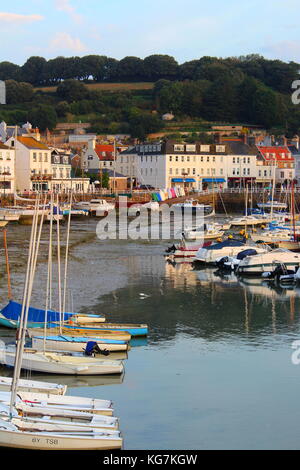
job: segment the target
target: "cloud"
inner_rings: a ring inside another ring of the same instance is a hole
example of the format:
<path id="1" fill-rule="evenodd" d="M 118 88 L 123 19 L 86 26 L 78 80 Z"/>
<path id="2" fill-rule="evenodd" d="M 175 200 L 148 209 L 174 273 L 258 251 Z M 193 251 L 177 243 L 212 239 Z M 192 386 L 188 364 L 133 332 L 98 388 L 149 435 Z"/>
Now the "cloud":
<path id="1" fill-rule="evenodd" d="M 4 12 L 0 12 L 0 22 L 12 24 L 13 23 L 17 24 L 26 23 L 43 20 L 44 18 L 43 16 L 35 14 L 29 15 L 25 15 L 13 13 Z"/>
<path id="2" fill-rule="evenodd" d="M 65 32 L 58 32 L 53 38 L 50 43 L 50 49 L 53 50 L 67 50 L 78 53 L 85 52 L 87 49 L 85 45 L 83 44 L 79 38 L 75 38 L 73 37 L 69 34 Z"/>
<path id="3" fill-rule="evenodd" d="M 82 16 L 78 14 L 73 6 L 71 5 L 70 0 L 55 0 L 55 6 L 58 11 L 61 11 L 66 13 L 71 17 L 74 22 L 79 23 L 82 21 Z"/>

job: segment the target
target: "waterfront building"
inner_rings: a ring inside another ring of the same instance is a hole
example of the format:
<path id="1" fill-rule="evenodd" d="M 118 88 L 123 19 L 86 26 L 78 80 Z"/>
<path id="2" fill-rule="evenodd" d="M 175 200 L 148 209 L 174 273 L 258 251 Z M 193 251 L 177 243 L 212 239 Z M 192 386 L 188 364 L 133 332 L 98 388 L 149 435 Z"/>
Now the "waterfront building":
<path id="1" fill-rule="evenodd" d="M 220 189 L 231 187 L 244 186 L 250 182 L 255 183 L 257 175 L 257 149 L 244 143 L 242 139 L 229 139 L 215 144 L 189 143 L 180 143 L 173 141 L 140 144 L 130 148 L 118 155 L 116 161 L 116 170 L 135 180 L 140 184 L 153 186 L 160 189 L 180 186 L 189 189 L 200 190 L 215 187 Z"/>
<path id="2" fill-rule="evenodd" d="M 257 147 L 260 156 L 264 161 L 265 166 L 272 167 L 275 172 L 275 176 L 276 184 L 285 185 L 290 181 L 295 178 L 295 160 L 290 149 L 286 146 L 261 146 L 261 145 Z"/>
<path id="3" fill-rule="evenodd" d="M 15 191 L 15 149 L 11 147 L 0 142 L 0 194 L 2 195 L 13 194 Z"/>
<path id="4" fill-rule="evenodd" d="M 90 172 L 88 171 L 95 170 L 114 169 L 114 144 L 99 144 L 94 137 L 88 141 L 87 148 L 83 151 L 82 156 L 82 165 L 85 172 Z M 118 152 L 116 148 L 116 157 Z"/>

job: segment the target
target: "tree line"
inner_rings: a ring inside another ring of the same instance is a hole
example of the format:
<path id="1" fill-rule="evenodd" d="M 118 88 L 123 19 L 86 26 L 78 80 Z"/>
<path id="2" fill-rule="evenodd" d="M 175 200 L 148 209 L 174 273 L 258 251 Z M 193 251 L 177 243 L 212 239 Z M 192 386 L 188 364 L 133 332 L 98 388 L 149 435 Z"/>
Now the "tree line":
<path id="1" fill-rule="evenodd" d="M 251 76 L 280 93 L 289 93 L 292 81 L 297 77 L 300 66 L 296 61 L 287 63 L 279 60 L 269 60 L 257 54 L 237 57 L 221 58 L 206 56 L 179 64 L 172 56 L 161 54 L 153 54 L 143 59 L 132 56 L 128 56 L 120 60 L 100 55 L 89 55 L 82 57 L 58 57 L 48 60 L 42 57 L 32 56 L 21 66 L 5 61 L 0 62 L 0 80 L 15 80 L 19 82 L 27 82 L 35 86 L 56 85 L 65 79 L 73 79 L 81 81 L 91 80 L 95 82 L 122 82 L 127 81 L 131 82 L 148 81 L 155 82 L 162 79 L 182 81 L 183 80 L 204 80 L 213 81 L 217 78 L 230 75 L 235 79 L 240 79 L 244 76 Z"/>

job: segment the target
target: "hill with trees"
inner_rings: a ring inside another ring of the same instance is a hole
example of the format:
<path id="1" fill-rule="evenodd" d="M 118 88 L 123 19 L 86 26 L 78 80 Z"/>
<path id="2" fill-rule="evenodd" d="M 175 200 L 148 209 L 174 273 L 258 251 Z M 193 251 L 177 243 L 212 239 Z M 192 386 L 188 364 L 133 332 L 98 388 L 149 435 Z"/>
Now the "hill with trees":
<path id="1" fill-rule="evenodd" d="M 9 123 L 21 122 L 28 119 L 42 130 L 46 128 L 52 129 L 58 121 L 71 120 L 87 120 L 91 122 L 93 132 L 130 133 L 133 137 L 144 138 L 147 133 L 161 130 L 164 126 L 161 115 L 172 111 L 176 120 L 197 122 L 196 130 L 204 130 L 206 122 L 214 122 L 256 124 L 273 131 L 279 130 L 289 134 L 300 133 L 300 109 L 291 102 L 292 84 L 298 77 L 300 65 L 294 62 L 287 63 L 279 60 L 269 60 L 255 54 L 246 56 L 225 58 L 205 57 L 180 64 L 171 56 L 156 54 L 142 59 L 135 57 L 126 57 L 120 60 L 104 56 L 92 55 L 81 57 L 59 57 L 48 60 L 42 57 L 31 57 L 21 66 L 6 61 L 0 63 L 0 80 L 5 80 L 7 88 L 7 105 L 0 106 L 0 119 L 4 119 Z M 153 83 L 153 87 L 120 90 L 109 88 L 109 83 Z M 87 84 L 107 84 L 106 90 L 91 88 Z M 45 87 L 55 86 L 55 91 Z"/>

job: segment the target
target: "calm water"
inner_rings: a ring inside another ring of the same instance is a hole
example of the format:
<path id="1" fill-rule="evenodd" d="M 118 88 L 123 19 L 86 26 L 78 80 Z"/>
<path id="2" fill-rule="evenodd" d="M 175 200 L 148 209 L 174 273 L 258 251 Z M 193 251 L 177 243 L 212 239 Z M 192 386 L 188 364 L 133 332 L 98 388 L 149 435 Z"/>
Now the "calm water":
<path id="1" fill-rule="evenodd" d="M 69 303 L 76 311 L 105 313 L 106 317 L 114 321 L 145 323 L 149 325 L 150 333 L 147 340 L 138 340 L 125 361 L 125 377 L 80 378 L 34 375 L 36 379 L 66 383 L 70 394 L 110 399 L 114 401 L 115 415 L 119 416 L 126 449 L 300 449 L 300 367 L 291 363 L 292 341 L 300 339 L 299 318 L 299 290 L 274 290 L 253 278 L 242 284 L 233 274 L 223 279 L 216 275 L 214 269 L 195 271 L 187 264 L 173 265 L 166 262 L 163 255 L 168 242 L 140 242 L 98 241 L 95 235 L 96 221 L 73 222 L 69 283 Z M 9 228 L 9 243 L 14 299 L 21 300 L 29 234 L 29 228 L 11 224 Z M 38 266 L 36 283 L 32 299 L 32 306 L 44 305 L 46 264 L 42 259 Z M 0 280 L 1 305 L 6 303 L 6 279 L 3 274 Z M 43 236 L 42 253 L 47 252 L 47 227 Z M 13 336 L 14 332 L 0 330 L 1 335 Z M 2 251 L 1 271 L 4 272 L 4 259 Z M 8 374 L 7 369 L 1 369 L 0 374 Z M 54 304 L 57 295 L 53 292 Z"/>

